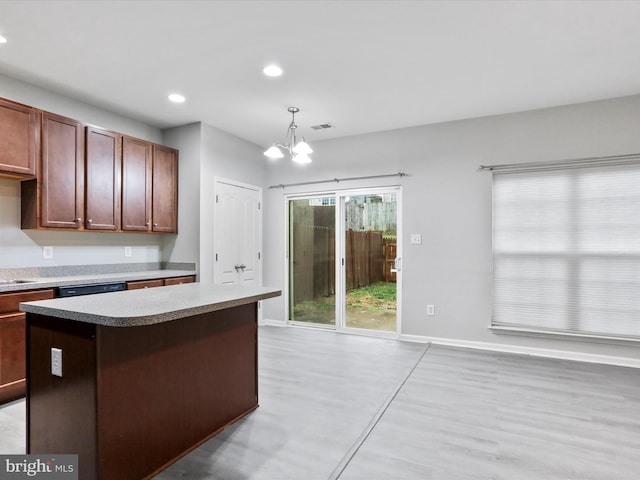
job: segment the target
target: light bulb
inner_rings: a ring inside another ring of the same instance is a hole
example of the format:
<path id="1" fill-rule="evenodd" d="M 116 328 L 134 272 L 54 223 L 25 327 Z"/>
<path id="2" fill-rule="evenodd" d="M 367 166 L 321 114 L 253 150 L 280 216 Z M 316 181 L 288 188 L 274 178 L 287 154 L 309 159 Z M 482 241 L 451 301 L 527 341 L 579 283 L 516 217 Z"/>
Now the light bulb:
<path id="1" fill-rule="evenodd" d="M 284 156 L 280 149 L 274 143 L 268 150 L 264 152 L 264 155 L 270 158 L 275 159 L 281 158 Z"/>
<path id="2" fill-rule="evenodd" d="M 305 153 L 298 153 L 291 159 L 295 162 L 300 164 L 304 164 L 311 163 L 312 159 Z"/>
<path id="3" fill-rule="evenodd" d="M 313 151 L 309 145 L 305 142 L 304 137 L 303 137 L 301 141 L 293 148 L 293 152 L 299 154 L 303 154 L 307 155 L 313 152 Z"/>

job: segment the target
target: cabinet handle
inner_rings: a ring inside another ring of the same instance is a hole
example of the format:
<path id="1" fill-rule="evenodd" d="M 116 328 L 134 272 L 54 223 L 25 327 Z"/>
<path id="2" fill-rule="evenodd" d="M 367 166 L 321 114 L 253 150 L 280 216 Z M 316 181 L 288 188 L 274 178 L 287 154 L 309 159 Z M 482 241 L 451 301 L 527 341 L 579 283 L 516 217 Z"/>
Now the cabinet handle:
<path id="1" fill-rule="evenodd" d="M 92 219 L 88 219 L 87 222 L 88 224 L 92 224 Z"/>
<path id="2" fill-rule="evenodd" d="M 156 223 L 154 223 L 153 226 L 155 228 L 159 225 Z"/>
<path id="3" fill-rule="evenodd" d="M 146 222 L 145 225 L 145 226 L 149 226 L 150 224 L 150 222 Z"/>
<path id="4" fill-rule="evenodd" d="M 79 217 L 75 219 L 75 222 L 80 223 L 82 220 L 83 219 Z"/>

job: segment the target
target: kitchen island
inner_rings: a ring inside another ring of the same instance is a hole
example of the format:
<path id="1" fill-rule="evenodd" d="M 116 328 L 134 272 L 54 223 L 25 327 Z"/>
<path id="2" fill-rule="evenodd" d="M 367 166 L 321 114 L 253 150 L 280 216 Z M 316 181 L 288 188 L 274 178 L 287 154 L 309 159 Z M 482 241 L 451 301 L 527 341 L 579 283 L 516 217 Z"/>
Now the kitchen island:
<path id="1" fill-rule="evenodd" d="M 79 454 L 79 478 L 102 480 L 137 480 L 151 477 L 258 406 L 257 361 L 257 301 L 281 295 L 278 289 L 244 286 L 229 286 L 195 283 L 151 289 L 135 290 L 24 303 L 20 307 L 27 315 L 27 453 Z"/>

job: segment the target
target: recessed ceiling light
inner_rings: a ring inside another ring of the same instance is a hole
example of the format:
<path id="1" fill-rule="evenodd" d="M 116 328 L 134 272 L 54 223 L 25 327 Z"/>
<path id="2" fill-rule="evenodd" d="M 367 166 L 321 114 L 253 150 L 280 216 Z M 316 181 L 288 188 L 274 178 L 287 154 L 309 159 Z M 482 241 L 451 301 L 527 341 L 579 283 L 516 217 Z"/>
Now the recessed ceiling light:
<path id="1" fill-rule="evenodd" d="M 179 94 L 170 94 L 168 97 L 168 98 L 171 102 L 178 103 L 182 103 L 186 100 L 184 96 Z"/>
<path id="2" fill-rule="evenodd" d="M 264 74 L 271 77 L 276 77 L 282 75 L 283 71 L 279 66 L 271 64 L 273 65 L 271 65 L 266 66 L 263 70 Z"/>
<path id="3" fill-rule="evenodd" d="M 8 43 L 7 42 L 7 40 L 4 36 L 0 35 L 0 44 Z"/>

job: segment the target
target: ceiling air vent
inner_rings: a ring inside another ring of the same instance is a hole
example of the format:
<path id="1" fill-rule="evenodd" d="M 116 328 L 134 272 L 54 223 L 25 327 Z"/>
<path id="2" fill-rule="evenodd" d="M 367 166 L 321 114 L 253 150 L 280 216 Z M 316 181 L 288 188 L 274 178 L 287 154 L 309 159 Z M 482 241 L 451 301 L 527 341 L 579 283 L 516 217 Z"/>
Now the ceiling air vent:
<path id="1" fill-rule="evenodd" d="M 317 130 L 327 129 L 331 128 L 335 128 L 334 125 L 333 125 L 329 123 L 325 123 L 323 124 L 322 124 L 311 126 L 312 129 Z"/>

